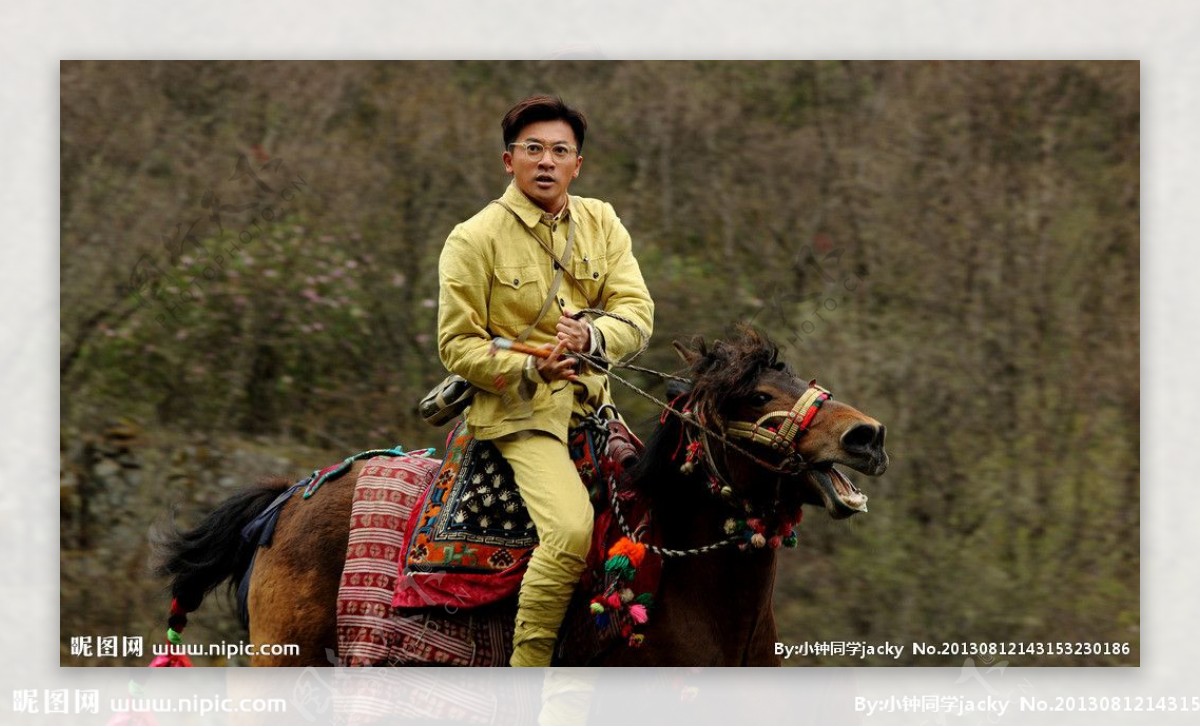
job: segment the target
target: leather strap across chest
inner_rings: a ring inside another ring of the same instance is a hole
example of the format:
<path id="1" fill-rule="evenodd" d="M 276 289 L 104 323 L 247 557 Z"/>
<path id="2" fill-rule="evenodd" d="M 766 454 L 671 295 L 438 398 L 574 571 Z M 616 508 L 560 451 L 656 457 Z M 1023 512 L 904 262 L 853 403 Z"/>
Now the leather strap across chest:
<path id="1" fill-rule="evenodd" d="M 572 257 L 575 228 L 575 223 L 573 215 L 568 215 L 568 234 L 562 257 L 558 257 L 550 246 L 527 227 L 521 217 L 511 206 L 501 199 L 491 201 L 506 209 L 512 214 L 522 228 L 526 230 L 554 262 L 555 274 L 549 289 L 549 293 L 534 321 L 516 340 L 524 342 L 537 324 L 553 304 L 564 275 L 583 295 L 584 299 L 590 301 L 583 286 L 577 278 L 566 269 Z"/>

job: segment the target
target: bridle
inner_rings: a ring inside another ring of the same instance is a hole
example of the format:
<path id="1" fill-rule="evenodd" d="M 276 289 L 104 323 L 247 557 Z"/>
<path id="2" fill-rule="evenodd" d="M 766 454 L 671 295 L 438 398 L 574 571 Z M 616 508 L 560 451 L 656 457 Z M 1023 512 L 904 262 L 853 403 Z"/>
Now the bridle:
<path id="1" fill-rule="evenodd" d="M 798 465 L 801 470 L 805 468 L 797 450 L 796 442 L 810 427 L 812 421 L 823 404 L 833 396 L 829 391 L 817 385 L 815 379 L 810 381 L 808 387 L 789 410 L 778 410 L 767 413 L 754 422 L 732 422 L 724 428 L 726 433 L 733 438 L 747 440 L 754 443 L 762 444 L 783 455 L 786 462 L 793 459 L 799 459 Z M 773 425 L 769 423 L 777 419 L 783 420 L 778 424 Z"/>
<path id="2" fill-rule="evenodd" d="M 691 394 L 683 394 L 669 404 L 659 402 L 663 407 L 662 424 L 670 414 L 678 417 L 683 425 L 681 445 L 686 441 L 684 461 L 679 470 L 686 475 L 692 474 L 698 461 L 705 467 L 710 491 L 727 502 L 736 515 L 727 519 L 723 528 L 729 537 L 702 547 L 681 550 L 645 545 L 649 550 L 668 557 L 702 554 L 735 543 L 739 548 L 777 546 L 795 547 L 794 527 L 799 521 L 799 511 L 794 520 L 784 517 L 777 521 L 768 513 L 757 513 L 749 498 L 737 497 L 735 489 L 714 458 L 710 437 L 722 441 L 723 458 L 727 461 L 729 448 L 737 451 L 764 468 L 777 474 L 774 497 L 769 509 L 773 512 L 778 508 L 783 480 L 812 468 L 799 453 L 798 441 L 809 429 L 819 409 L 833 396 L 813 380 L 789 410 L 776 410 L 763 415 L 753 422 L 733 421 L 724 427 L 724 433 L 710 427 L 701 414 L 692 411 L 686 401 Z M 733 438 L 765 446 L 783 456 L 779 464 L 772 464 L 734 443 Z M 636 541 L 620 510 L 615 480 L 609 482 L 612 507 L 623 533 Z"/>
<path id="3" fill-rule="evenodd" d="M 685 425 L 683 436 L 688 441 L 685 458 L 680 470 L 685 474 L 691 474 L 697 461 L 702 461 L 708 469 L 710 490 L 728 500 L 734 500 L 735 489 L 714 458 L 710 437 L 721 440 L 723 459 L 727 462 L 729 449 L 733 449 L 767 470 L 779 475 L 779 480 L 787 476 L 796 476 L 811 468 L 799 451 L 798 440 L 810 429 L 812 421 L 824 403 L 833 397 L 828 390 L 818 385 L 814 378 L 789 410 L 779 410 L 768 412 L 754 421 L 731 421 L 723 427 L 724 434 L 709 427 L 702 417 L 685 406 L 679 413 Z M 781 456 L 779 463 L 771 463 L 730 441 L 739 440 L 764 446 Z M 744 500 L 744 510 L 750 510 L 749 502 Z M 674 407 L 669 407 L 667 411 L 674 411 Z"/>
<path id="4" fill-rule="evenodd" d="M 690 393 L 682 395 L 670 403 L 662 401 L 616 373 L 615 368 L 629 369 L 690 384 L 694 383 L 686 378 L 631 364 L 648 346 L 648 335 L 632 321 L 600 309 L 585 309 L 579 313 L 612 317 L 632 327 L 641 334 L 642 345 L 623 361 L 615 362 L 581 353 L 571 354 L 597 367 L 639 395 L 662 407 L 661 424 L 669 414 L 679 418 L 683 426 L 682 439 L 687 441 L 685 460 L 679 468 L 686 475 L 692 473 L 697 461 L 702 461 L 707 469 L 710 490 L 729 504 L 741 517 L 730 517 L 724 525 L 729 538 L 698 548 L 675 550 L 646 544 L 647 549 L 665 556 L 695 555 L 736 543 L 742 549 L 750 545 L 760 549 L 766 545 L 794 547 L 796 540 L 793 528 L 800 518 L 767 524 L 774 519 L 754 512 L 754 504 L 747 498 L 737 498 L 735 489 L 714 459 L 710 438 L 721 442 L 724 458 L 728 460 L 728 450 L 732 449 L 763 468 L 778 475 L 772 509 L 778 506 L 784 478 L 798 475 L 812 468 L 800 453 L 797 442 L 809 429 L 818 411 L 833 396 L 813 379 L 790 409 L 768 412 L 753 422 L 735 420 L 724 426 L 724 433 L 715 429 L 687 405 Z M 610 477 L 609 488 L 614 513 L 624 534 L 637 542 L 619 508 L 616 481 Z M 769 462 L 736 443 L 735 439 L 762 445 L 781 455 L 779 463 Z M 681 410 L 674 405 L 685 402 Z"/>

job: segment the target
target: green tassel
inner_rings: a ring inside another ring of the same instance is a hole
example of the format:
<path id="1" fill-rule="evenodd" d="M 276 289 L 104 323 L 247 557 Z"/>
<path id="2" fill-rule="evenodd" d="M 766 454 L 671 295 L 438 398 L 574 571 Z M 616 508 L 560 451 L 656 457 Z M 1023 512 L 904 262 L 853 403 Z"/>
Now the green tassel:
<path id="1" fill-rule="evenodd" d="M 631 562 L 627 555 L 619 554 L 608 559 L 605 564 L 605 568 L 606 572 L 611 572 L 619 570 L 623 570 L 631 566 Z"/>
<path id="2" fill-rule="evenodd" d="M 784 547 L 789 548 L 795 548 L 797 545 L 798 539 L 794 532 L 789 534 L 782 539 L 782 543 Z"/>
<path id="3" fill-rule="evenodd" d="M 638 594 L 633 600 L 634 603 L 640 604 L 648 608 L 653 605 L 653 594 L 649 592 Z"/>
<path id="4" fill-rule="evenodd" d="M 167 638 L 170 643 L 176 645 L 180 645 L 182 642 L 182 636 L 176 631 L 172 628 L 168 628 L 167 633 Z"/>
<path id="5" fill-rule="evenodd" d="M 621 554 L 612 557 L 607 560 L 605 564 L 605 569 L 606 573 L 619 580 L 630 581 L 635 577 L 636 570 L 632 565 L 630 559 L 625 555 Z"/>

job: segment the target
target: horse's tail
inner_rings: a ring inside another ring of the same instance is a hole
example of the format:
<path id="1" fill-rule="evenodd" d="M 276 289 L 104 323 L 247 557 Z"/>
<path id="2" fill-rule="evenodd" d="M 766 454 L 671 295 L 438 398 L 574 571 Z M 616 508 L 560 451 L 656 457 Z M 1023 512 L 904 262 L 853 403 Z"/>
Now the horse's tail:
<path id="1" fill-rule="evenodd" d="M 161 577 L 170 577 L 172 600 L 170 630 L 178 634 L 186 623 L 186 613 L 197 610 L 207 594 L 224 582 L 229 581 L 231 590 L 236 587 L 248 568 L 258 543 L 245 543 L 241 531 L 291 485 L 286 479 L 272 478 L 236 494 L 223 502 L 194 529 L 181 532 L 173 521 L 158 529 L 153 538 L 156 554 L 155 574 Z"/>

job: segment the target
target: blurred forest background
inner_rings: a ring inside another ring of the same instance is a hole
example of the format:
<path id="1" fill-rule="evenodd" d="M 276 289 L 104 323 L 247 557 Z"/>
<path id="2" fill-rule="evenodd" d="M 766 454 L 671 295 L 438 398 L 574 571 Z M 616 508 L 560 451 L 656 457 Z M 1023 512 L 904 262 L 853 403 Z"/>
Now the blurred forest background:
<path id="1" fill-rule="evenodd" d="M 415 400 L 444 375 L 435 349 L 436 259 L 450 229 L 504 191 L 499 120 L 512 103 L 533 91 L 558 93 L 590 117 L 583 172 L 571 192 L 610 200 L 628 228 L 658 310 L 654 343 L 639 363 L 674 371 L 670 340 L 697 334 L 718 338 L 732 321 L 751 320 L 772 335 L 798 370 L 887 424 L 892 467 L 881 479 L 856 478 L 871 498 L 871 512 L 840 523 L 809 511 L 797 550 L 782 552 L 776 594 L 780 638 L 786 641 L 1013 641 L 1129 642 L 1128 656 L 1009 658 L 1011 665 L 1137 664 L 1139 656 L 1139 68 L 1136 62 L 63 62 L 61 69 L 61 644 L 63 664 L 145 664 L 149 659 L 72 656 L 70 636 L 144 635 L 148 646 L 162 638 L 169 597 L 148 572 L 148 530 L 173 508 L 183 526 L 262 474 L 301 475 L 366 448 L 441 446 L 444 437 L 415 416 Z M 231 611 L 212 599 L 192 619 L 189 642 L 244 639 Z M 644 437 L 658 412 L 616 384 L 619 405 Z M 787 664 L 962 664 L 962 658 L 912 660 L 909 649 L 900 661 L 827 656 Z"/>

